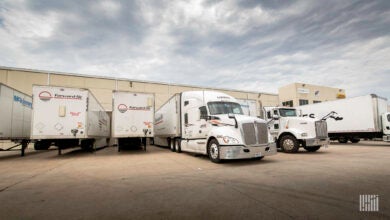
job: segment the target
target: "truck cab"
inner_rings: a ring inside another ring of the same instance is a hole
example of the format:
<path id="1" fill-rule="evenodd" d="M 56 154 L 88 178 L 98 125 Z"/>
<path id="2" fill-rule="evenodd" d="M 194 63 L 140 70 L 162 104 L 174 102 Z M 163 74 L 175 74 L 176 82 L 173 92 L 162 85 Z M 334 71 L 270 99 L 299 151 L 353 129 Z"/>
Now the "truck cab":
<path id="1" fill-rule="evenodd" d="M 326 121 L 309 117 L 301 117 L 296 108 L 288 107 L 264 107 L 264 116 L 268 123 L 268 128 L 278 147 L 283 151 L 289 153 L 294 153 L 298 151 L 300 147 L 301 147 L 310 152 L 318 151 L 322 146 L 326 146 L 329 144 L 329 140 L 327 132 L 327 126 Z"/>
<path id="2" fill-rule="evenodd" d="M 382 114 L 382 118 L 381 118 L 382 123 L 383 137 L 383 141 L 390 142 L 390 112 L 385 112 L 387 113 Z"/>
<path id="3" fill-rule="evenodd" d="M 245 116 L 241 107 L 235 98 L 222 93 L 210 91 L 186 92 L 182 93 L 182 126 L 181 149 L 184 151 L 200 153 L 208 155 L 213 162 L 218 162 L 225 159 L 262 158 L 262 157 L 276 154 L 276 147 L 267 129 L 266 121 L 255 117 Z"/>
<path id="4" fill-rule="evenodd" d="M 245 116 L 239 103 L 233 97 L 223 93 L 212 91 L 187 91 L 175 95 L 158 109 L 155 114 L 155 144 L 163 146 L 169 146 L 172 151 L 180 152 L 182 151 L 208 155 L 212 162 L 220 162 L 221 160 L 234 159 L 256 158 L 260 159 L 277 153 L 276 145 L 273 140 L 268 130 L 266 121 L 256 117 Z"/>

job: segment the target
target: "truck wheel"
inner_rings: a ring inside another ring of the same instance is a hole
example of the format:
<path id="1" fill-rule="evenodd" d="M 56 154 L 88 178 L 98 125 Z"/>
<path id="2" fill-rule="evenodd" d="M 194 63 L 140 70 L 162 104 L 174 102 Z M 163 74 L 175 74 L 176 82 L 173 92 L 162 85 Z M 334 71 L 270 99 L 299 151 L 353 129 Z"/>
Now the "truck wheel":
<path id="1" fill-rule="evenodd" d="M 357 143 L 360 142 L 360 139 L 358 138 L 352 138 L 349 140 L 353 143 Z"/>
<path id="2" fill-rule="evenodd" d="M 175 153 L 175 144 L 174 140 L 173 140 L 169 138 L 167 139 L 168 145 L 173 153 L 174 151 Z"/>
<path id="3" fill-rule="evenodd" d="M 309 152 L 314 152 L 320 149 L 322 147 L 320 146 L 307 146 L 303 148 Z"/>
<path id="4" fill-rule="evenodd" d="M 341 143 L 343 143 L 344 144 L 348 142 L 348 139 L 346 137 L 342 137 L 342 136 L 338 138 L 338 142 Z"/>
<path id="5" fill-rule="evenodd" d="M 178 138 L 176 139 L 175 140 L 176 152 L 179 153 L 181 153 L 181 143 L 179 138 Z"/>
<path id="6" fill-rule="evenodd" d="M 207 151 L 208 149 L 208 155 L 211 161 L 215 163 L 219 163 L 221 162 L 220 157 L 220 147 L 218 141 L 215 139 L 211 139 L 208 145 Z"/>
<path id="7" fill-rule="evenodd" d="M 280 141 L 280 145 L 283 151 L 287 153 L 296 153 L 299 149 L 299 144 L 295 137 L 291 135 L 286 135 L 282 137 Z"/>

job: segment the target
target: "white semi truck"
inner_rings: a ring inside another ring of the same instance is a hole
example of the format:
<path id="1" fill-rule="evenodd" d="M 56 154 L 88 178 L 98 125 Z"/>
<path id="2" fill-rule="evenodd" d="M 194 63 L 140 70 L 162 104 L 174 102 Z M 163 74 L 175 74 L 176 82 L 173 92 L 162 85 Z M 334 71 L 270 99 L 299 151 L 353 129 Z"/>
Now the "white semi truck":
<path id="1" fill-rule="evenodd" d="M 33 105 L 31 129 L 32 132 L 31 137 L 34 141 L 34 149 L 39 150 L 48 149 L 52 144 L 57 146 L 60 154 L 62 149 L 69 147 L 81 146 L 84 149 L 92 149 L 106 145 L 110 134 L 110 119 L 108 115 L 100 104 L 90 91 L 86 89 L 58 87 L 52 86 L 37 86 L 33 85 Z"/>
<path id="2" fill-rule="evenodd" d="M 272 136 L 280 149 L 285 152 L 290 153 L 294 153 L 298 151 L 300 147 L 301 147 L 310 152 L 314 152 L 318 150 L 323 146 L 327 146 L 329 144 L 329 140 L 327 132 L 327 122 L 324 120 L 300 117 L 296 109 L 291 107 L 264 107 L 264 111 L 265 119 L 268 120 L 268 125 Z"/>
<path id="3" fill-rule="evenodd" d="M 31 116 L 32 102 L 32 98 L 28 95 L 14 89 L 6 85 L 0 83 L 0 140 L 5 141 L 11 141 L 17 144 L 10 147 L 6 145 L 6 148 L 1 148 L 1 150 L 12 150 L 19 146 L 21 147 L 21 156 L 23 156 L 30 140 Z"/>
<path id="4" fill-rule="evenodd" d="M 125 146 L 140 146 L 141 142 L 144 144 L 144 150 L 146 150 L 146 138 L 150 138 L 154 137 L 154 94 L 146 93 L 140 93 L 120 91 L 114 91 L 113 94 L 112 128 L 112 137 L 118 139 L 118 152 Z"/>
<path id="5" fill-rule="evenodd" d="M 190 91 L 177 94 L 172 97 L 155 112 L 155 144 L 170 147 L 172 151 L 180 152 L 182 151 L 208 155 L 210 160 L 217 163 L 225 159 L 262 158 L 265 156 L 273 155 L 277 153 L 275 144 L 270 135 L 265 121 L 254 117 L 244 116 L 241 106 L 237 103 L 236 99 L 223 93 L 211 91 Z"/>
<path id="6" fill-rule="evenodd" d="M 370 139 L 377 138 L 381 138 L 385 141 L 390 141 L 390 112 L 388 112 L 387 103 L 387 99 L 378 96 L 374 94 L 368 95 L 351 98 L 325 102 L 302 106 L 299 107 L 303 116 L 314 117 L 323 117 L 331 112 L 335 112 L 344 119 L 338 121 L 328 120 L 328 134 L 331 140 L 337 140 L 341 143 L 346 143 L 350 140 L 353 144 L 359 142 L 361 138 Z"/>

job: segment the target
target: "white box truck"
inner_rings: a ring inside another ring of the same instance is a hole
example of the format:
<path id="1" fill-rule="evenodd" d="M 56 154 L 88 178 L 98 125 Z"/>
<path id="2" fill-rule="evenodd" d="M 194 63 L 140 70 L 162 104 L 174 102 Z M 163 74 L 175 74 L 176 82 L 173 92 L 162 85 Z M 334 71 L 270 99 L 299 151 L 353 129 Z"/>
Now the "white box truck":
<path id="1" fill-rule="evenodd" d="M 12 150 L 21 145 L 21 156 L 24 156 L 25 149 L 26 149 L 30 140 L 31 116 L 32 102 L 32 98 L 28 95 L 14 89 L 6 85 L 0 83 L 0 140 L 7 141 L 11 141 L 17 144 L 11 147 L 1 148 L 1 150 Z"/>
<path id="2" fill-rule="evenodd" d="M 323 120 L 312 118 L 308 118 L 300 117 L 296 108 L 288 107 L 264 107 L 263 109 L 265 118 L 268 122 L 270 132 L 278 146 L 283 152 L 290 153 L 294 153 L 298 151 L 300 147 L 301 147 L 310 152 L 314 152 L 318 150 L 322 147 L 327 147 L 329 143 L 329 140 L 327 132 L 327 122 Z"/>
<path id="3" fill-rule="evenodd" d="M 118 151 L 120 151 L 122 147 L 129 146 L 140 146 L 141 142 L 144 144 L 144 150 L 146 150 L 146 138 L 150 138 L 154 137 L 154 94 L 148 93 L 140 93 L 120 91 L 114 91 L 113 94 L 112 130 L 112 137 L 118 139 Z"/>
<path id="4" fill-rule="evenodd" d="M 390 141 L 390 114 L 387 108 L 387 99 L 378 96 L 374 94 L 325 102 L 302 106 L 298 107 L 301 111 L 302 116 L 317 117 L 321 118 L 332 112 L 336 112 L 343 120 L 327 120 L 328 126 L 328 133 L 331 140 L 337 140 L 341 143 L 346 143 L 350 141 L 353 143 L 358 143 L 361 138 L 370 139 L 377 138 L 381 138 L 385 141 Z"/>
<path id="5" fill-rule="evenodd" d="M 266 122 L 264 120 L 254 117 L 245 116 L 240 105 L 235 98 L 220 92 L 208 91 L 190 91 L 177 94 L 172 97 L 155 112 L 155 144 L 170 147 L 172 151 L 180 152 L 182 151 L 208 155 L 210 160 L 217 163 L 225 159 L 262 158 L 266 156 L 277 154 L 276 147 L 269 133 Z"/>
<path id="6" fill-rule="evenodd" d="M 34 149 L 41 150 L 47 149 L 53 144 L 57 146 L 60 154 L 62 149 L 69 147 L 81 146 L 84 149 L 93 149 L 102 145 L 106 145 L 110 134 L 110 119 L 108 115 L 100 104 L 90 91 L 86 89 L 58 87 L 52 86 L 39 86 L 33 85 L 33 105 L 31 129 L 32 132 L 31 137 L 34 141 Z"/>
<path id="7" fill-rule="evenodd" d="M 257 103 L 256 100 L 246 99 L 237 99 L 237 102 L 240 104 L 243 111 L 244 115 L 255 117 L 259 116 L 258 115 L 257 107 Z"/>

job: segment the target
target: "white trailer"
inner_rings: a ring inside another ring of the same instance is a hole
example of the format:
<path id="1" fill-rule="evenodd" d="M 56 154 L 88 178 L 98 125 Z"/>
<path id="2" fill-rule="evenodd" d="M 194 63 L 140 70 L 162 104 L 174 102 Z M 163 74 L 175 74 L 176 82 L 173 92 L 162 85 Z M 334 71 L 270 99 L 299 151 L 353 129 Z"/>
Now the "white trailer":
<path id="1" fill-rule="evenodd" d="M 329 136 L 331 140 L 337 140 L 341 143 L 347 143 L 349 139 L 353 143 L 359 142 L 361 138 L 365 138 L 369 139 L 376 138 L 383 138 L 384 141 L 390 141 L 390 114 L 387 108 L 387 99 L 378 96 L 374 94 L 368 95 L 351 98 L 325 102 L 302 106 L 299 107 L 302 116 L 317 117 L 321 118 L 324 117 L 331 112 L 335 112 L 344 119 L 340 120 L 327 120 Z"/>
<path id="2" fill-rule="evenodd" d="M 261 119 L 254 117 L 245 116 L 240 105 L 235 98 L 220 92 L 206 91 L 188 91 L 175 95 L 157 110 L 155 114 L 155 145 L 170 146 L 172 151 L 180 152 L 183 151 L 201 154 L 208 155 L 212 162 L 219 162 L 224 159 L 263 158 L 263 157 L 276 154 L 276 146 L 271 137 L 265 121 Z"/>
<path id="3" fill-rule="evenodd" d="M 118 151 L 120 151 L 122 147 L 134 145 L 139 146 L 142 142 L 144 145 L 144 150 L 146 150 L 146 138 L 150 138 L 154 137 L 154 94 L 146 93 L 141 93 L 118 91 L 113 91 L 113 96 L 112 128 L 112 137 L 118 139 Z"/>
<path id="4" fill-rule="evenodd" d="M 253 117 L 257 117 L 258 115 L 258 111 L 257 104 L 256 100 L 246 99 L 237 99 L 237 102 L 240 104 L 244 114 L 245 115 Z"/>
<path id="5" fill-rule="evenodd" d="M 5 85 L 0 83 L 0 140 L 6 140 L 11 141 L 17 143 L 17 145 L 11 147 L 7 147 L 6 149 L 1 148 L 1 150 L 11 150 L 20 145 L 21 145 L 21 156 L 24 156 L 24 152 L 30 140 L 31 115 L 32 103 L 32 98 L 28 95 L 14 89 Z"/>
<path id="6" fill-rule="evenodd" d="M 33 105 L 31 129 L 32 132 L 31 137 L 35 141 L 34 149 L 41 150 L 47 149 L 53 144 L 58 147 L 59 153 L 61 155 L 61 149 L 80 145 L 84 149 L 92 149 L 107 144 L 106 140 L 110 137 L 110 119 L 108 115 L 100 104 L 90 91 L 86 89 L 58 87 L 52 86 L 37 86 L 33 85 Z"/>

